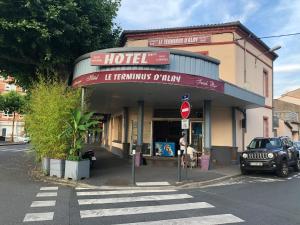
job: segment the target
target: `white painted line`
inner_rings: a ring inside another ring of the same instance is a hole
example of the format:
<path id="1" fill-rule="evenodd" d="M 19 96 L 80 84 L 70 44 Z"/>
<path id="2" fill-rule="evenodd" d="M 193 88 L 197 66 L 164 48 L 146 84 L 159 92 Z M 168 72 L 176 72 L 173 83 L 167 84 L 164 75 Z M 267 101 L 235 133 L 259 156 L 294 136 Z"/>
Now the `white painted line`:
<path id="1" fill-rule="evenodd" d="M 161 195 L 141 196 L 134 197 L 114 198 L 94 199 L 79 199 L 78 201 L 79 205 L 86 205 L 99 204 L 116 203 L 133 202 L 152 201 L 160 201 L 169 200 L 184 199 L 193 198 L 193 196 L 186 194 L 173 194 L 169 195 Z"/>
<path id="2" fill-rule="evenodd" d="M 219 215 L 215 215 L 196 217 L 185 218 L 166 220 L 155 221 L 145 222 L 134 223 L 122 224 L 123 225 L 174 225 L 178 224 L 183 225 L 218 225 L 232 223 L 236 223 L 245 222 L 245 221 L 231 214 L 221 214 Z"/>
<path id="3" fill-rule="evenodd" d="M 293 177 L 290 177 L 286 179 L 290 180 L 293 179 L 291 178 Z"/>
<path id="4" fill-rule="evenodd" d="M 117 208 L 105 209 L 85 210 L 81 210 L 80 213 L 81 218 L 99 217 L 112 216 L 129 215 L 133 215 L 149 213 L 156 213 L 176 211 L 185 210 L 197 209 L 206 208 L 213 208 L 214 206 L 208 203 L 204 202 L 194 202 L 196 203 L 175 204 L 166 205 L 146 206 L 139 207 Z"/>
<path id="5" fill-rule="evenodd" d="M 57 192 L 41 192 L 37 194 L 36 197 L 56 197 L 57 196 Z"/>
<path id="6" fill-rule="evenodd" d="M 168 182 L 136 182 L 136 185 L 139 186 L 167 186 L 171 184 Z"/>
<path id="7" fill-rule="evenodd" d="M 54 212 L 48 212 L 46 213 L 30 213 L 26 214 L 24 219 L 23 222 L 29 222 L 38 221 L 42 221 L 53 220 L 54 214 Z"/>
<path id="8" fill-rule="evenodd" d="M 58 190 L 58 189 L 57 185 L 56 187 L 41 187 L 40 189 L 41 191 L 45 191 Z"/>
<path id="9" fill-rule="evenodd" d="M 55 200 L 50 200 L 52 201 L 33 201 L 30 207 L 46 207 L 55 206 L 56 202 Z"/>
<path id="10" fill-rule="evenodd" d="M 77 196 L 86 196 L 103 195 L 114 195 L 127 194 L 144 193 L 151 193 L 168 192 L 174 192 L 178 191 L 173 189 L 167 190 L 168 189 L 164 190 L 128 190 L 110 191 L 100 191 L 82 192 L 77 192 Z"/>

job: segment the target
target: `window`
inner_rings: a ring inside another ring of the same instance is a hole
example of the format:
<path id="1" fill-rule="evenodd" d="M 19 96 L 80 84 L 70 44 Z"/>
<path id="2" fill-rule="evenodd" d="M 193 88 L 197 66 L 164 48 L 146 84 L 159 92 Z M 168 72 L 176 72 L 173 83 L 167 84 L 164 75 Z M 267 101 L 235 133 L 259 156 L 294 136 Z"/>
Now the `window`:
<path id="1" fill-rule="evenodd" d="M 263 94 L 265 97 L 269 97 L 269 82 L 268 73 L 265 69 L 263 72 Z"/>
<path id="2" fill-rule="evenodd" d="M 263 117 L 263 137 L 269 137 L 269 124 L 268 117 Z"/>

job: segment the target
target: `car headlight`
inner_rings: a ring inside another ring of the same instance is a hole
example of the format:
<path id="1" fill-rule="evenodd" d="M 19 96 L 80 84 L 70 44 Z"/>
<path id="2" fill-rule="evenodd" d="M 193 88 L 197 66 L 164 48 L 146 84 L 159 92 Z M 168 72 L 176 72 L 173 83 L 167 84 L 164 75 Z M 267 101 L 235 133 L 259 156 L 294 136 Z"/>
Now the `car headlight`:
<path id="1" fill-rule="evenodd" d="M 272 159 L 273 157 L 274 159 L 274 154 L 272 153 L 268 153 L 268 158 Z"/>
<path id="2" fill-rule="evenodd" d="M 247 153 L 243 153 L 242 156 L 244 159 L 248 158 L 248 154 Z"/>

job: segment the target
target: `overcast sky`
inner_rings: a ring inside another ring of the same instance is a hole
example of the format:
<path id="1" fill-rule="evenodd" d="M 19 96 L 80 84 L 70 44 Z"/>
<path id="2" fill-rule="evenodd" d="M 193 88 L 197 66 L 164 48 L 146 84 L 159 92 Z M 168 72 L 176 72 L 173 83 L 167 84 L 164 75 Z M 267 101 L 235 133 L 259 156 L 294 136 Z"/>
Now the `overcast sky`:
<path id="1" fill-rule="evenodd" d="M 300 32 L 300 0 L 204 0 L 122 0 L 117 19 L 117 23 L 124 29 L 144 29 L 199 25 L 228 22 L 240 20 L 243 24 L 259 37 L 274 35 Z M 262 40 L 270 47 L 280 44 L 282 48 L 276 52 L 279 56 L 274 65 L 274 96 L 277 97 L 283 93 L 300 87 L 300 35 L 295 36 L 267 39 Z"/>

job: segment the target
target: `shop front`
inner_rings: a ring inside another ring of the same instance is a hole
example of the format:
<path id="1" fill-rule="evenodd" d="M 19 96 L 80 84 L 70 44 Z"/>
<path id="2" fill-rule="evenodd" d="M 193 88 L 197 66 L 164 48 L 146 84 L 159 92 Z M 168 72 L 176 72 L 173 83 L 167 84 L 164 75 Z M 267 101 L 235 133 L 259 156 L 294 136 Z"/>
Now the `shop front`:
<path id="1" fill-rule="evenodd" d="M 219 67 L 220 61 L 210 57 L 185 51 L 163 48 L 141 47 L 124 48 L 118 48 L 101 50 L 83 55 L 76 60 L 72 86 L 84 88 L 85 100 L 89 102 L 89 110 L 102 114 L 106 119 L 103 125 L 101 141 L 102 145 L 112 152 L 125 158 L 135 149 L 150 157 L 158 157 L 171 158 L 177 156 L 178 142 L 182 131 L 180 111 L 181 100 L 182 96 L 188 94 L 190 98 L 191 112 L 189 119 L 188 141 L 200 154 L 205 149 L 211 150 L 216 146 L 222 148 L 235 148 L 237 135 L 242 132 L 238 125 L 241 121 L 235 112 L 263 106 L 266 98 L 219 79 Z"/>

